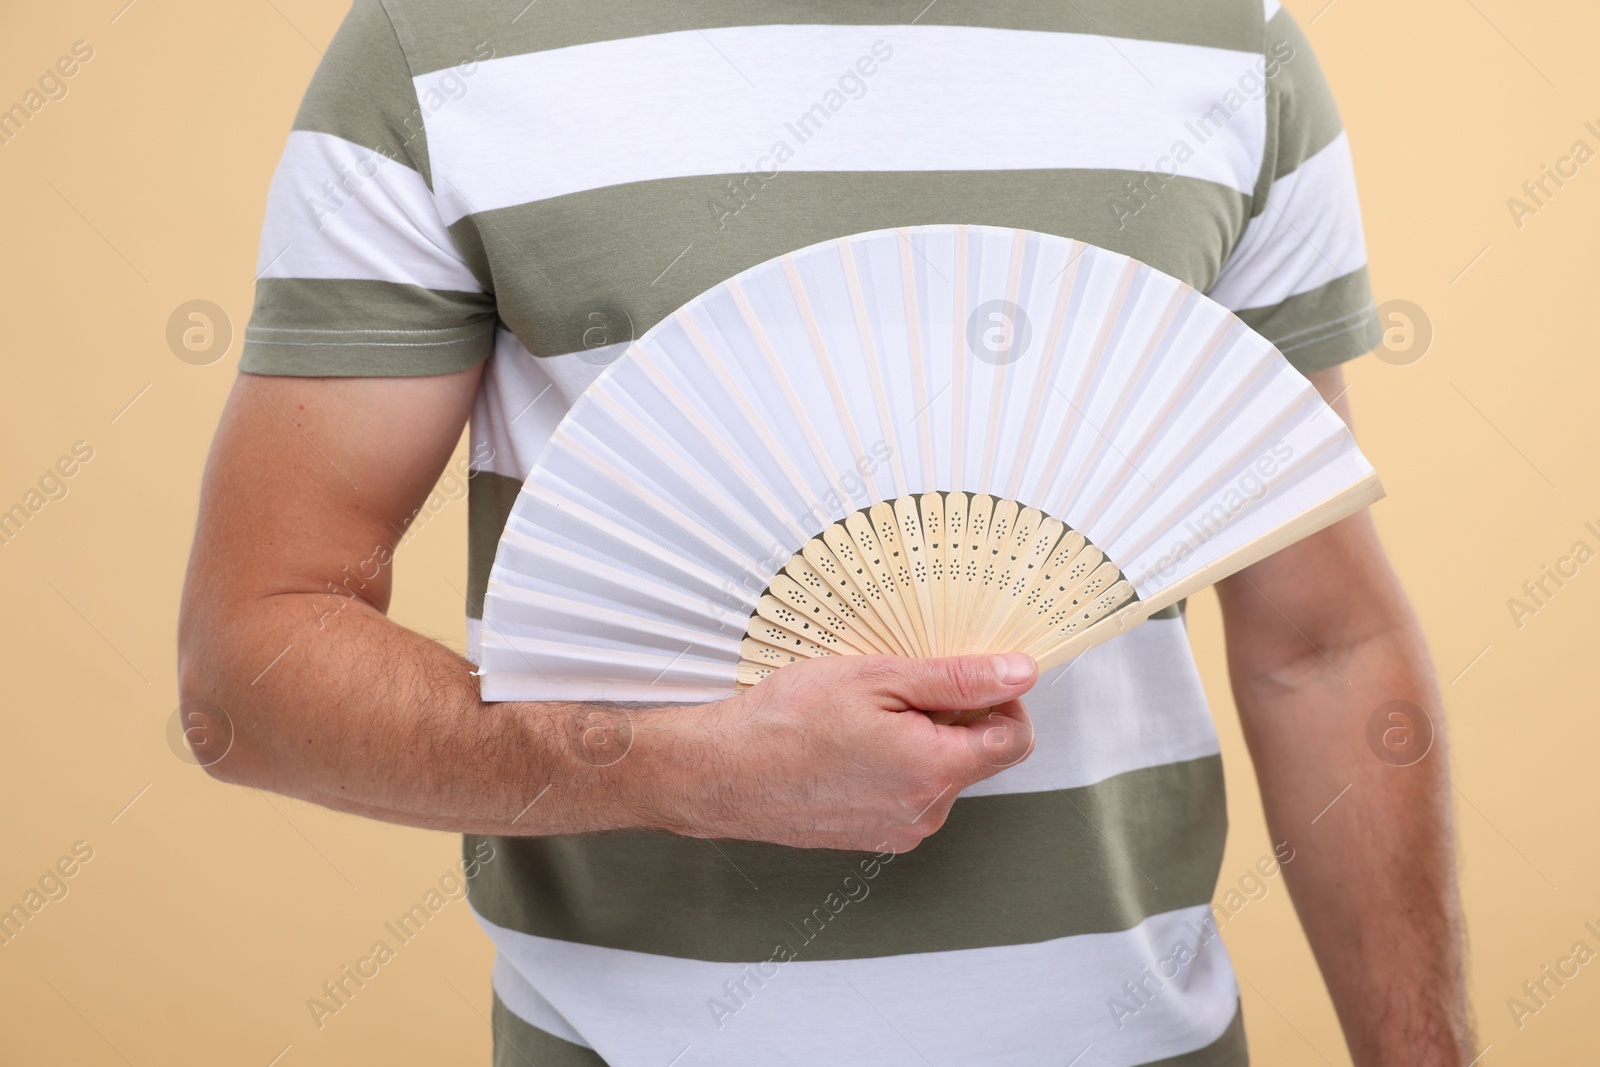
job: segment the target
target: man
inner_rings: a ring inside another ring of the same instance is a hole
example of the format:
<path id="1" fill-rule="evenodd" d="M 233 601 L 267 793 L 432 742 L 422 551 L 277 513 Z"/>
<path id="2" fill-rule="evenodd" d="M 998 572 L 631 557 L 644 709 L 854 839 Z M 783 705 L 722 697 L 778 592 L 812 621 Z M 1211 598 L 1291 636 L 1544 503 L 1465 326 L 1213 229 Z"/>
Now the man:
<path id="1" fill-rule="evenodd" d="M 848 233 L 942 221 L 1017 226 L 1074 237 L 1132 255 L 1209 293 L 1274 342 L 1348 419 L 1339 366 L 1377 341 L 1348 144 L 1307 41 L 1275 0 L 910 1 L 488 0 L 465 7 L 418 0 L 357 0 L 311 84 L 269 195 L 256 308 L 207 472 L 182 622 L 182 693 L 226 709 L 236 738 L 214 774 L 363 815 L 467 834 L 473 907 L 500 952 L 495 970 L 495 1063 L 663 1067 L 667 1064 L 1243 1064 L 1247 1056 L 1238 989 L 1210 912 L 1227 827 L 1217 739 L 1176 610 L 1041 678 L 1028 658 L 833 659 L 791 667 L 747 695 L 703 706 L 611 713 L 581 705 L 482 704 L 469 661 L 386 620 L 392 551 L 472 421 L 467 614 L 473 650 L 492 553 L 519 486 L 564 411 L 630 340 L 708 286 L 780 253 Z M 1468 1055 L 1444 745 L 1404 769 L 1374 757 L 1365 728 L 1381 705 L 1409 700 L 1443 724 L 1422 636 L 1363 512 L 1221 583 L 1232 681 L 1282 868 L 1359 1065 L 1463 1065 Z M 998 718 L 956 728 L 949 713 L 989 705 Z"/>

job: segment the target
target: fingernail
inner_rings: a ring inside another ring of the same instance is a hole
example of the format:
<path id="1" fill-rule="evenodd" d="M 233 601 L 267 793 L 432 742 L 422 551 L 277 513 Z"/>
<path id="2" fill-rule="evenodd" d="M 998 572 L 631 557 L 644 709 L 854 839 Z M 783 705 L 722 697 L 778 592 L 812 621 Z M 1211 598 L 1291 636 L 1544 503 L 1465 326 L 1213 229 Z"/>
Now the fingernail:
<path id="1" fill-rule="evenodd" d="M 1035 664 L 1031 657 L 1024 653 L 1012 653 L 994 656 L 994 666 L 998 680 L 1003 684 L 1017 684 L 1028 680 L 1035 673 Z"/>

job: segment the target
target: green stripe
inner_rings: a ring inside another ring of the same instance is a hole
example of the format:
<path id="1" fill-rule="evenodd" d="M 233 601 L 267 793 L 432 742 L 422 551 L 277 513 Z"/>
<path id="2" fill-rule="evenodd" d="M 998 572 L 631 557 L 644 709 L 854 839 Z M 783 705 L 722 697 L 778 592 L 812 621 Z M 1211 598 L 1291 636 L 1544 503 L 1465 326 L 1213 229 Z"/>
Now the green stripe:
<path id="1" fill-rule="evenodd" d="M 1382 336 L 1365 266 L 1312 290 L 1291 297 L 1271 307 L 1240 310 L 1240 319 L 1272 342 L 1299 371 L 1308 374 L 1367 353 L 1377 346 Z"/>
<path id="2" fill-rule="evenodd" d="M 1282 61 L 1275 76 L 1269 80 L 1268 132 L 1265 159 L 1270 162 L 1272 179 L 1281 179 L 1333 141 L 1344 128 L 1330 88 L 1310 43 L 1286 7 L 1280 10 L 1266 26 L 1266 56 L 1281 57 L 1285 48 L 1292 49 L 1292 58 Z M 1256 205 L 1257 213 L 1264 208 L 1264 200 Z"/>
<path id="3" fill-rule="evenodd" d="M 473 907 L 490 922 L 522 933 L 585 944 L 703 960 L 737 962 L 768 959 L 781 941 L 806 960 L 848 959 L 1040 942 L 1073 935 L 1126 930 L 1155 914 L 1210 902 L 1221 858 L 1227 824 L 1220 757 L 1210 756 L 1121 774 L 1089 786 L 1055 791 L 965 798 L 955 804 L 946 825 L 916 849 L 874 869 L 870 855 L 825 850 L 799 850 L 747 841 L 714 841 L 643 832 L 492 840 L 496 858 L 469 887 Z M 671 921 L 663 921 L 662 892 L 689 905 L 672 909 Z M 838 905 L 848 888 L 861 900 Z"/>
<path id="4" fill-rule="evenodd" d="M 568 1042 L 528 1023 L 514 1013 L 495 995 L 493 1003 L 494 1056 L 493 1067 L 607 1067 L 605 1061 L 593 1050 Z M 1236 1007 L 1231 1023 L 1218 1039 L 1201 1049 L 1141 1065 L 1141 1067 L 1248 1067 L 1249 1058 L 1241 1005 Z"/>
<path id="5" fill-rule="evenodd" d="M 496 992 L 493 998 L 491 1026 L 493 1030 L 493 1067 L 607 1067 L 605 1061 L 591 1049 L 574 1044 L 527 1023 L 508 1008 Z"/>
<path id="6" fill-rule="evenodd" d="M 399 334 L 426 329 L 458 329 L 463 335 L 477 332 L 486 322 L 492 326 L 495 314 L 494 296 L 484 292 L 427 289 L 414 284 L 363 279 L 274 277 L 258 279 L 252 321 L 269 330 L 301 329 L 336 334 L 381 325 L 384 330 Z"/>
<path id="7" fill-rule="evenodd" d="M 637 337 L 692 298 L 744 269 L 812 243 L 882 228 L 961 223 L 1021 228 L 1068 236 L 1134 257 L 1203 291 L 1209 288 L 1244 227 L 1250 198 L 1233 189 L 1193 178 L 1158 179 L 1139 171 L 1056 169 L 1019 171 L 900 172 L 783 172 L 767 181 L 753 174 L 685 177 L 612 186 L 468 216 L 450 227 L 476 275 L 487 276 L 491 259 L 499 267 L 493 279 L 502 317 L 536 356 L 583 350 L 586 334 L 600 320 L 619 338 Z M 1129 191 L 1129 183 L 1145 182 L 1140 197 Z"/>
<path id="8" fill-rule="evenodd" d="M 1148 616 L 1149 621 L 1168 619 L 1183 618 L 1186 612 L 1186 597 L 1178 602 Z"/>
<path id="9" fill-rule="evenodd" d="M 431 188 L 431 175 L 424 118 L 417 99 L 410 70 L 395 31 L 379 0 L 356 0 L 330 42 L 302 100 L 292 128 L 331 134 L 380 152 L 419 171 Z M 462 61 L 459 56 L 446 66 Z"/>
<path id="10" fill-rule="evenodd" d="M 787 0 L 782 5 L 753 4 L 745 0 L 673 0 L 669 3 L 640 4 L 635 0 L 544 0 L 532 6 L 525 0 L 481 0 L 473 5 L 471 18 L 462 18 L 456 9 L 430 0 L 389 0 L 388 7 L 416 75 L 453 66 L 486 40 L 498 58 L 616 39 L 736 26 L 765 25 L 937 25 L 1077 33 L 1195 45 L 1254 53 L 1261 49 L 1262 7 L 1258 0 L 1085 0 L 1063 4 L 1036 0 L 944 0 L 932 6 L 921 0 L 866 4 L 836 0 Z M 760 71 L 748 73 L 760 84 Z"/>
<path id="11" fill-rule="evenodd" d="M 240 368 L 249 373 L 315 376 L 371 376 L 439 374 L 464 369 L 488 357 L 493 349 L 495 321 L 494 299 L 490 294 L 432 290 L 413 285 L 368 280 L 336 279 L 263 278 L 257 281 L 254 309 L 246 331 Z"/>

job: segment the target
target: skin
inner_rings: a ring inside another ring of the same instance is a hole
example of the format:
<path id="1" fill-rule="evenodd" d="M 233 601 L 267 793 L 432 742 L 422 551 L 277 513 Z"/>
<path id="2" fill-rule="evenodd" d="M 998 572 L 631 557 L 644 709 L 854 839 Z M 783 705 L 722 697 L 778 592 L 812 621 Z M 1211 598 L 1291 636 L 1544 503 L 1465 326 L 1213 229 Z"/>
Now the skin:
<path id="1" fill-rule="evenodd" d="M 1462 1066 L 1474 1058 L 1468 1020 L 1444 713 L 1438 685 L 1421 629 L 1380 542 L 1370 514 L 1364 510 L 1218 583 L 1232 686 L 1273 840 L 1288 842 L 1297 852 L 1283 874 L 1339 1016 L 1353 1060 L 1358 1065 Z M 1376 757 L 1367 740 L 1368 719 L 1392 700 L 1407 700 L 1424 710 L 1435 732 L 1431 750 L 1413 766 L 1395 766 Z M 1342 374 L 1337 368 L 1311 375 L 1312 381 L 1347 423 L 1352 422 Z"/>
<path id="2" fill-rule="evenodd" d="M 482 368 L 425 378 L 317 379 L 240 375 L 226 406 L 207 466 L 180 618 L 179 670 L 182 698 L 225 707 L 233 738 L 225 757 L 207 767 L 213 776 L 386 821 L 457 832 L 527 836 L 635 828 L 817 848 L 908 851 L 941 826 L 960 790 L 1028 756 L 1034 736 L 1020 698 L 1037 678 L 1026 655 L 945 658 L 837 657 L 791 666 L 750 692 L 708 705 L 621 712 L 572 703 L 482 703 L 470 663 L 448 648 L 387 620 L 394 546 L 442 472 L 466 422 Z M 1297 849 L 1284 873 L 1358 1065 L 1462 1065 L 1469 1057 L 1441 702 L 1420 631 L 1364 512 L 1293 546 L 1219 584 L 1235 693 L 1273 835 Z M 1402 769 L 1376 759 L 1364 739 L 1371 710 L 1396 697 L 1412 700 L 1431 714 L 1438 736 L 1426 759 Z M 1337 369 L 1313 377 L 1328 398 L 1343 390 Z M 995 717 L 957 726 L 961 712 L 993 707 Z"/>

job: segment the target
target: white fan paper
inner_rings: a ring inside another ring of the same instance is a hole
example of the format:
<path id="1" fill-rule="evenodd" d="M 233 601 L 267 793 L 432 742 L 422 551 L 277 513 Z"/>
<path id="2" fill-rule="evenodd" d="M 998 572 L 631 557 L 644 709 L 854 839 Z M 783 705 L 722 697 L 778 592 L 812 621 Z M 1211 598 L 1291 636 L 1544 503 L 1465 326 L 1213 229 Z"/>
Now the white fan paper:
<path id="1" fill-rule="evenodd" d="M 1342 421 L 1268 341 L 1191 287 L 1131 258 L 1066 238 L 994 227 L 935 226 L 867 233 L 815 245 L 754 267 L 706 292 L 654 327 L 585 391 L 559 426 L 524 485 L 502 536 L 486 593 L 480 667 L 485 700 L 700 701 L 721 698 L 800 657 L 860 653 L 926 655 L 1023 650 L 1052 668 L 1203 587 L 1381 498 L 1382 486 Z"/>

